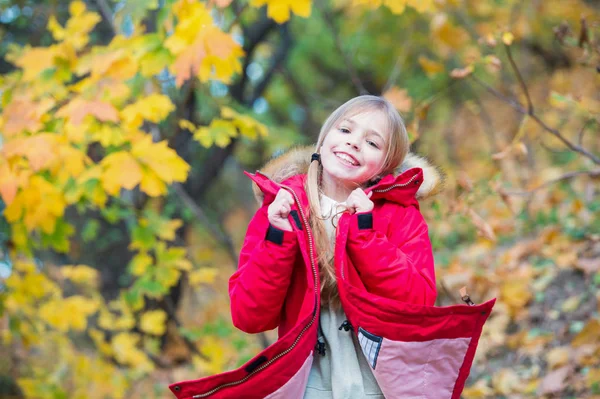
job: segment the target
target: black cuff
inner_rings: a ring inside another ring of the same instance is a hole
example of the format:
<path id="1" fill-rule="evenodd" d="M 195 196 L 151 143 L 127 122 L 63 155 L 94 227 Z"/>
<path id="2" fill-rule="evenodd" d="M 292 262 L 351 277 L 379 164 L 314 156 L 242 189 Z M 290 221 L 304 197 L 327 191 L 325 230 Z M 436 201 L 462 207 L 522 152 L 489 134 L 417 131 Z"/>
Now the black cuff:
<path id="1" fill-rule="evenodd" d="M 359 230 L 370 229 L 372 229 L 373 225 L 373 217 L 372 212 L 367 213 L 357 214 L 358 226 Z"/>
<path id="2" fill-rule="evenodd" d="M 275 227 L 270 224 L 269 225 L 265 239 L 279 245 L 282 245 L 284 236 L 284 231 Z"/>

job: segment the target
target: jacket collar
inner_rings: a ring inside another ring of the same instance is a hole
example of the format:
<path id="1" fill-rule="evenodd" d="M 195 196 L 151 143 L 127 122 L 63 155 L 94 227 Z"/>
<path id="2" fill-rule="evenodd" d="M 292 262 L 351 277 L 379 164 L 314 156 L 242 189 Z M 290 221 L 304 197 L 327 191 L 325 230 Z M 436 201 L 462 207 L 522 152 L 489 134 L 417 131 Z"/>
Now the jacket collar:
<path id="1" fill-rule="evenodd" d="M 366 192 L 373 191 L 372 199 L 383 199 L 404 204 L 412 203 L 415 198 L 421 200 L 432 196 L 440 192 L 443 188 L 445 180 L 445 175 L 442 170 L 429 162 L 426 158 L 412 153 L 408 153 L 401 165 L 374 185 L 365 189 Z M 253 190 L 256 200 L 260 203 L 270 203 L 283 183 L 294 190 L 299 195 L 305 197 L 304 186 L 307 171 L 310 164 L 311 155 L 314 151 L 314 145 L 293 148 L 267 162 L 263 167 L 254 174 L 243 172 L 253 180 Z M 304 202 L 305 198 L 300 198 Z"/>

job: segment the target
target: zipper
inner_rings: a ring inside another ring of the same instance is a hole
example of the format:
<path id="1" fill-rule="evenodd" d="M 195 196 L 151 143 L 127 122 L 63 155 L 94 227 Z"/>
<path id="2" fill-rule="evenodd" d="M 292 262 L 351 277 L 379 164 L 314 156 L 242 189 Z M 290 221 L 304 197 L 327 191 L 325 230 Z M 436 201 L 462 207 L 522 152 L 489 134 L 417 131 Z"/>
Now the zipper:
<path id="1" fill-rule="evenodd" d="M 409 185 L 417 176 L 418 175 L 413 175 L 408 181 L 404 183 L 400 183 L 392 185 L 384 189 L 375 189 L 371 191 L 374 192 L 381 192 L 379 193 L 387 192 L 395 188 L 399 187 L 403 187 Z M 345 279 L 344 269 L 342 266 L 341 271 L 341 276 L 344 281 Z M 338 224 L 339 226 L 339 221 Z"/>
<path id="2" fill-rule="evenodd" d="M 240 384 L 248 380 L 252 376 L 258 372 L 263 370 L 274 362 L 288 353 L 296 346 L 304 334 L 311 326 L 314 322 L 318 313 L 317 306 L 315 306 L 315 310 L 312 318 L 308 324 L 304 327 L 292 345 L 272 358 L 268 361 L 257 368 L 243 378 L 239 380 L 220 385 L 205 393 L 191 396 L 193 399 L 204 398 L 224 388 Z M 280 184 L 277 185 L 288 190 L 294 197 L 299 209 L 301 217 L 307 232 L 309 241 L 309 253 L 314 279 L 314 290 L 318 303 L 318 298 L 319 290 L 317 284 L 317 271 L 314 262 L 314 252 L 312 235 L 308 221 L 305 215 L 299 199 L 294 190 L 287 186 Z M 268 178 L 271 179 L 260 171 L 256 171 L 256 173 Z"/>

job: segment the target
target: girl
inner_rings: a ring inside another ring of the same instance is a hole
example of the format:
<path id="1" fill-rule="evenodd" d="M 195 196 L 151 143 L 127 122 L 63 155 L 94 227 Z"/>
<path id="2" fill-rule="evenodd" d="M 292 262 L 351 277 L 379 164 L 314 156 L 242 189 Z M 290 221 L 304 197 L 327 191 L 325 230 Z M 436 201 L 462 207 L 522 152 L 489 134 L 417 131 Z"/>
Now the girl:
<path id="1" fill-rule="evenodd" d="M 278 328 L 279 339 L 241 368 L 216 376 L 170 385 L 177 398 L 374 398 L 428 397 L 435 398 L 459 398 L 471 364 L 481 329 L 493 305 L 493 301 L 477 306 L 433 307 L 436 291 L 433 257 L 426 224 L 420 212 L 417 199 L 436 193 L 442 185 L 442 174 L 423 159 L 408 153 L 409 141 L 403 121 L 391 104 L 383 98 L 368 95 L 353 98 L 335 110 L 324 123 L 314 149 L 295 149 L 269 163 L 262 172 L 247 174 L 254 182 L 254 192 L 262 205 L 250 222 L 241 251 L 238 270 L 230 279 L 229 288 L 233 324 L 244 332 L 255 333 Z"/>

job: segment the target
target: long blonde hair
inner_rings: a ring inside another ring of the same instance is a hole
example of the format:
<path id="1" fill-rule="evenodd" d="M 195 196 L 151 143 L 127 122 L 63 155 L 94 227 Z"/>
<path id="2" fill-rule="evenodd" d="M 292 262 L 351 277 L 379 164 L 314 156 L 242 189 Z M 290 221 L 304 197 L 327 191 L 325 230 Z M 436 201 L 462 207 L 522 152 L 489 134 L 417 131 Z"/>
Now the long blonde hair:
<path id="1" fill-rule="evenodd" d="M 386 127 L 389 133 L 385 160 L 380 171 L 361 186 L 365 188 L 375 183 L 381 178 L 393 172 L 395 168 L 401 164 L 409 150 L 409 140 L 404 121 L 392 104 L 382 97 L 370 95 L 361 95 L 350 100 L 338 107 L 326 120 L 322 126 L 315 148 L 315 152 L 319 153 L 322 145 L 328 133 L 343 119 L 368 111 L 380 111 L 386 116 Z M 311 162 L 308 169 L 305 187 L 310 205 L 309 220 L 317 249 L 319 269 L 321 284 L 321 299 L 323 304 L 331 303 L 334 307 L 340 305 L 336 279 L 333 253 L 333 249 L 325 228 L 324 220 L 321 216 L 320 197 L 322 193 L 321 183 L 322 167 L 321 162 Z"/>

